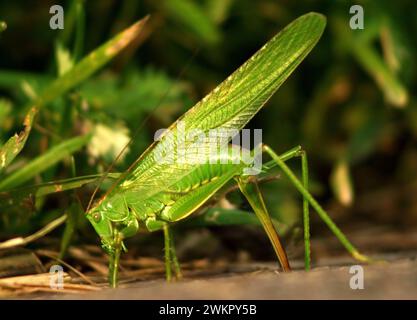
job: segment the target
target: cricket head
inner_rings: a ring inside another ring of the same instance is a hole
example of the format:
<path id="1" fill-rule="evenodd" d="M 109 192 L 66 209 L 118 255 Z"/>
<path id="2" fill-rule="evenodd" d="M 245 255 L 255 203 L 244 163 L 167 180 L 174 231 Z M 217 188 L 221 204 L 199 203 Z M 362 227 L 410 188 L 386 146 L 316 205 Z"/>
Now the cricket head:
<path id="1" fill-rule="evenodd" d="M 105 215 L 100 205 L 94 207 L 86 214 L 87 218 L 90 222 L 97 233 L 100 237 L 103 249 L 107 252 L 111 251 L 113 244 L 113 238 L 114 240 L 113 231 L 113 224 L 111 220 Z"/>
<path id="2" fill-rule="evenodd" d="M 87 212 L 87 218 L 90 222 L 97 233 L 100 237 L 103 249 L 109 254 L 114 249 L 114 243 L 116 236 L 123 239 L 135 235 L 140 227 L 136 217 L 127 206 L 125 198 L 121 195 L 114 195 L 116 196 L 108 197 L 100 202 L 90 210 Z"/>

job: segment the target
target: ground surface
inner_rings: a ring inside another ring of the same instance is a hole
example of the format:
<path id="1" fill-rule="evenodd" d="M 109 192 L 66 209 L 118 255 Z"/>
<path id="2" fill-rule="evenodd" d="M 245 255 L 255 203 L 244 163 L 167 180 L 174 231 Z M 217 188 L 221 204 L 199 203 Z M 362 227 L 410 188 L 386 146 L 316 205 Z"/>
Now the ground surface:
<path id="1" fill-rule="evenodd" d="M 118 289 L 107 289 L 103 277 L 92 278 L 96 283 L 100 283 L 99 287 L 87 285 L 73 274 L 71 280 L 65 284 L 65 291 L 49 290 L 49 274 L 42 285 L 45 290 L 36 290 L 18 295 L 12 294 L 2 295 L 5 298 L 58 299 L 417 299 L 417 251 L 409 248 L 417 248 L 417 234 L 397 232 L 393 233 L 384 231 L 384 241 L 377 241 L 385 250 L 371 254 L 373 258 L 386 260 L 385 261 L 363 266 L 364 278 L 364 289 L 350 289 L 351 278 L 356 274 L 350 273 L 352 265 L 356 265 L 355 261 L 343 253 L 339 255 L 329 254 L 336 247 L 341 248 L 337 241 L 319 239 L 313 243 L 313 250 L 320 258 L 315 260 L 313 270 L 309 272 L 303 271 L 302 260 L 292 260 L 293 273 L 279 273 L 276 263 L 258 263 L 254 262 L 189 264 L 184 269 L 184 279 L 179 282 L 167 284 L 163 279 L 163 268 L 159 265 L 141 268 L 130 274 L 125 273 Z M 376 248 L 374 236 L 360 234 L 352 235 L 355 242 L 367 252 L 373 251 L 369 247 Z"/>
<path id="2" fill-rule="evenodd" d="M 349 266 L 319 267 L 308 273 L 301 271 L 297 271 L 287 274 L 277 273 L 275 264 L 260 264 L 240 265 L 241 272 L 233 272 L 196 280 L 184 280 L 177 283 L 167 284 L 163 281 L 144 281 L 127 284 L 120 288 L 113 290 L 109 289 L 80 295 L 48 295 L 43 298 L 74 299 L 417 299 L 417 260 L 411 257 L 405 258 L 395 257 L 395 261 L 368 266 L 364 266 L 364 289 L 351 290 L 349 283 L 352 276 Z M 344 261 L 328 261 L 329 264 L 338 264 Z"/>

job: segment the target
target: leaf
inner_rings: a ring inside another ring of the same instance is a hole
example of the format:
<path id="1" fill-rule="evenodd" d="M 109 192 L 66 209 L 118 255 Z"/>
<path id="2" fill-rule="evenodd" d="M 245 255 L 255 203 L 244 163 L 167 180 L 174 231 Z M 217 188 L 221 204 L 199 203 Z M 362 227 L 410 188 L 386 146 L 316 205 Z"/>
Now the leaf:
<path id="1" fill-rule="evenodd" d="M 7 26 L 6 22 L 2 21 L 0 21 L 0 32 L 2 32 L 6 30 L 7 28 Z"/>
<path id="2" fill-rule="evenodd" d="M 347 162 L 343 160 L 340 160 L 333 169 L 331 176 L 331 184 L 333 191 L 340 203 L 345 206 L 349 206 L 353 203 L 354 199 L 354 194 L 350 172 L 349 167 Z"/>
<path id="3" fill-rule="evenodd" d="M 39 85 L 44 86 L 52 81 L 53 79 L 51 76 L 42 74 L 12 70 L 6 70 L 2 69 L 4 70 L 0 70 L 0 88 L 10 90 L 14 89 L 22 85 L 23 82 L 25 81 L 29 83 L 33 86 L 35 83 L 37 88 Z"/>
<path id="4" fill-rule="evenodd" d="M 243 225 L 250 225 L 261 226 L 260 222 L 256 215 L 251 212 L 235 209 L 213 208 L 209 208 L 207 211 L 199 215 L 191 217 L 180 224 L 187 227 L 199 227 L 220 226 Z M 286 225 L 278 221 L 274 218 L 271 219 L 273 223 L 278 232 L 281 236 L 287 233 L 290 228 Z"/>
<path id="5" fill-rule="evenodd" d="M 69 190 L 79 188 L 87 184 L 93 183 L 98 181 L 102 178 L 104 174 L 97 174 L 93 175 L 83 176 L 50 182 L 29 188 L 32 191 L 36 190 L 36 197 L 44 196 L 50 194 Z M 120 173 L 109 173 L 105 175 L 107 179 L 116 179 L 120 177 Z"/>
<path id="6" fill-rule="evenodd" d="M 2 172 L 7 165 L 14 159 L 24 146 L 30 132 L 33 124 L 34 116 L 36 115 L 37 109 L 34 107 L 29 110 L 29 111 L 25 118 L 24 123 L 24 130 L 10 138 L 0 149 L 0 172 Z"/>
<path id="7" fill-rule="evenodd" d="M 206 10 L 207 14 L 211 19 L 213 21 L 217 23 L 221 23 L 226 20 L 230 13 L 230 12 L 235 0 L 208 0 L 210 1 L 206 1 L 205 12 Z"/>
<path id="8" fill-rule="evenodd" d="M 408 102 L 408 92 L 401 82 L 385 63 L 383 60 L 369 44 L 360 43 L 352 46 L 354 55 L 362 66 L 373 78 L 383 92 L 387 101 L 391 104 L 397 107 L 405 107 Z"/>
<path id="9" fill-rule="evenodd" d="M 218 29 L 214 23 L 210 20 L 203 10 L 195 3 L 189 0 L 164 0 L 163 5 L 165 9 L 169 14 L 170 16 L 184 25 L 198 37 L 203 39 L 206 42 L 210 44 L 216 44 L 220 39 L 220 33 Z"/>
<path id="10" fill-rule="evenodd" d="M 56 54 L 56 58 L 58 70 L 58 75 L 62 75 L 69 71 L 73 66 L 74 62 L 71 57 L 69 50 L 64 47 L 60 42 L 57 42 L 55 54 Z"/>
<path id="11" fill-rule="evenodd" d="M 92 52 L 85 57 L 69 71 L 59 78 L 46 88 L 40 98 L 33 103 L 38 106 L 42 106 L 52 101 L 59 96 L 78 85 L 89 77 L 100 68 L 108 62 L 137 37 L 142 30 L 144 25 L 149 17 L 145 17 L 120 33 Z"/>
<path id="12" fill-rule="evenodd" d="M 164 93 L 163 103 L 159 108 L 167 108 L 167 112 L 155 112 L 152 116 L 165 120 L 169 125 L 173 120 L 171 114 L 183 109 L 189 98 L 187 91 L 187 85 L 177 79 L 171 79 L 166 73 L 156 70 L 150 66 L 141 70 L 133 70 L 128 73 L 122 82 L 119 76 L 113 73 L 107 73 L 83 84 L 80 90 L 82 97 L 88 101 L 92 108 L 102 110 L 111 116 L 111 121 L 113 124 L 114 118 L 122 119 L 134 126 L 148 113 L 154 111 L 155 107 L 161 103 L 161 93 Z M 119 107 L 114 108 L 115 104 Z"/>
<path id="13" fill-rule="evenodd" d="M 261 225 L 259 219 L 253 213 L 241 210 L 233 209 L 214 208 L 210 208 L 204 213 L 195 217 L 191 218 L 189 223 L 193 226 L 210 226 L 223 225 L 221 226 L 229 225 L 250 224 L 257 225 Z"/>
<path id="14" fill-rule="evenodd" d="M 11 174 L 0 182 L 0 190 L 3 190 L 15 187 L 29 180 L 35 176 L 68 156 L 87 144 L 91 137 L 90 135 L 86 135 L 67 140 L 53 147 L 45 153 L 31 161 L 27 165 Z"/>
<path id="15" fill-rule="evenodd" d="M 90 76 L 110 60 L 129 44 L 132 40 L 136 38 L 141 31 L 148 18 L 149 17 L 145 17 L 120 33 L 85 57 L 75 66 L 63 75 L 50 84 L 36 100 L 30 104 L 29 110 L 24 122 L 25 129 L 8 140 L 4 146 L 0 150 L 0 172 L 11 162 L 22 149 L 31 130 L 34 118 L 39 109 L 49 103 L 69 90 L 75 87 Z"/>
<path id="16" fill-rule="evenodd" d="M 0 192 L 0 212 L 5 212 L 14 207 L 18 206 L 26 207 L 29 202 L 33 207 L 33 202 L 36 198 L 56 193 L 80 188 L 88 184 L 98 182 L 103 176 L 103 174 L 92 175 L 82 176 L 39 184 L 27 187 L 18 188 L 6 191 Z M 110 173 L 106 175 L 106 179 L 112 179 L 114 180 L 120 177 L 120 173 Z"/>
<path id="17" fill-rule="evenodd" d="M 0 97 L 0 135 L 4 129 L 4 131 L 9 130 L 12 124 L 11 114 L 12 108 L 12 104 L 10 100 L 6 99 Z M 1 135 L 0 136 L 0 144 L 2 144 L 3 143 Z"/>

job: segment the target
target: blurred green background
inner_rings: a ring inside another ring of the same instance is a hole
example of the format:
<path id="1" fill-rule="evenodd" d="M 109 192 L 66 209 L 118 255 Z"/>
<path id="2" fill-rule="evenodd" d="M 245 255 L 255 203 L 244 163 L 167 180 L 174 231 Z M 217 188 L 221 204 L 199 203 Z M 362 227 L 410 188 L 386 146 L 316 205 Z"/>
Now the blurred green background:
<path id="1" fill-rule="evenodd" d="M 7 22 L 7 29 L 0 33 L 0 146 L 22 128 L 23 119 L 31 103 L 44 95 L 52 81 L 67 71 L 88 53 L 147 14 L 152 15 L 143 31 L 119 54 L 108 64 L 93 75 L 41 108 L 22 152 L 0 174 L 0 239 L 29 234 L 65 212 L 76 212 L 77 243 L 98 242 L 91 227 L 85 223 L 77 196 L 85 207 L 93 189 L 92 185 L 66 192 L 49 192 L 46 197 L 27 187 L 35 184 L 103 172 L 113 161 L 118 151 L 140 127 L 127 154 L 117 162 L 113 171 L 124 171 L 152 141 L 155 130 L 166 127 L 224 79 L 275 34 L 295 18 L 312 10 L 327 15 L 328 24 L 323 36 L 314 50 L 250 124 L 250 128 L 263 128 L 263 140 L 280 153 L 300 144 L 308 151 L 312 192 L 343 228 L 355 228 L 358 224 L 391 226 L 399 228 L 412 227 L 417 223 L 417 104 L 416 90 L 417 8 L 416 1 L 316 1 L 240 0 L 80 1 L 19 1 L 0 2 L 0 20 Z M 293 230 L 300 226 L 301 199 L 285 178 L 262 185 L 271 214 Z M 65 30 L 49 29 L 50 7 L 59 3 L 65 8 Z M 351 30 L 349 9 L 355 3 L 364 7 L 364 30 Z M 228 238 L 227 234 L 251 234 L 251 227 L 211 228 L 215 234 Z M 228 198 L 236 209 L 250 210 L 241 198 L 233 193 Z M 313 235 L 327 231 L 314 215 Z M 72 138 L 90 132 L 96 132 L 92 138 L 74 142 Z M 57 146 L 64 148 L 56 150 L 48 161 L 38 158 Z M 300 165 L 295 161 L 290 165 L 299 173 Z M 53 233 L 59 237 L 63 233 L 60 229 Z M 5 192 L 17 188 L 17 193 Z"/>

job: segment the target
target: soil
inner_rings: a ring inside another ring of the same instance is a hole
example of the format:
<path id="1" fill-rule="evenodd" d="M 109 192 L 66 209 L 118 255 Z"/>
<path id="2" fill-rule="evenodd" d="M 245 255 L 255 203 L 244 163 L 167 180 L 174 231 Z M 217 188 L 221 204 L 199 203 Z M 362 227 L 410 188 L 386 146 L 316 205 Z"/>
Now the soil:
<path id="1" fill-rule="evenodd" d="M 47 278 L 41 281 L 36 277 L 38 285 L 23 286 L 9 294 L 3 295 L 3 298 L 34 299 L 216 299 L 417 299 L 417 232 L 402 232 L 376 229 L 356 232 L 348 235 L 356 245 L 378 262 L 362 266 L 362 270 L 357 268 L 358 264 L 340 248 L 340 244 L 331 237 L 314 239 L 312 243 L 312 251 L 314 255 L 313 268 L 310 272 L 304 272 L 302 259 L 291 259 L 293 271 L 289 273 L 281 273 L 276 262 L 239 261 L 235 262 L 225 261 L 198 260 L 183 264 L 183 280 L 171 283 L 165 282 L 163 262 L 148 258 L 125 260 L 119 288 L 108 289 L 104 275 L 107 270 L 102 270 L 102 274 L 87 274 L 89 279 L 98 285 L 93 286 L 71 271 L 63 290 L 49 289 L 49 273 L 43 273 Z M 94 267 L 94 262 L 98 271 L 103 267 L 98 261 L 89 263 Z M 359 276 L 363 270 L 363 287 Z M 383 238 L 377 235 L 384 234 Z"/>

